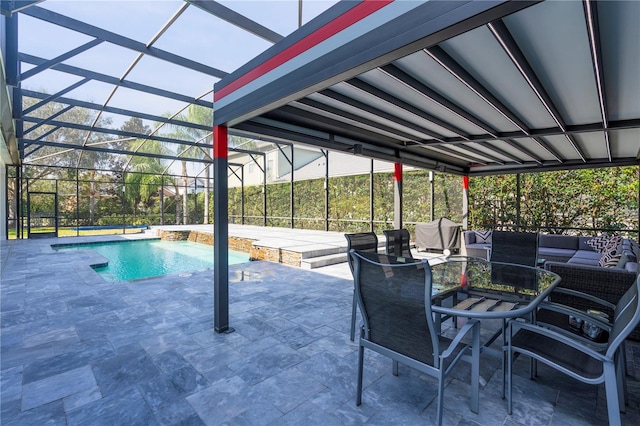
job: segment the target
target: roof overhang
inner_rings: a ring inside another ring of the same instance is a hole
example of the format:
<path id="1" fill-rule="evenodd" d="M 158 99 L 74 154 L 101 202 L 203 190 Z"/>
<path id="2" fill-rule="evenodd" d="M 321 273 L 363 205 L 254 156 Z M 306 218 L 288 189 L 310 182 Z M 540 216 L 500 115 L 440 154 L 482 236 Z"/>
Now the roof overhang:
<path id="1" fill-rule="evenodd" d="M 214 125 L 228 125 L 236 134 L 302 143 L 452 173 L 475 175 L 601 167 L 639 164 L 640 140 L 640 62 L 640 3 L 619 1 L 604 2 L 508 1 L 364 1 L 340 2 L 233 73 L 221 79 L 214 87 Z"/>
<path id="2" fill-rule="evenodd" d="M 11 100 L 9 89 L 6 84 L 6 80 L 4 72 L 5 69 L 3 61 L 3 55 L 0 53 L 0 154 L 3 164 L 19 164 L 19 155 L 14 122 L 12 117 Z"/>

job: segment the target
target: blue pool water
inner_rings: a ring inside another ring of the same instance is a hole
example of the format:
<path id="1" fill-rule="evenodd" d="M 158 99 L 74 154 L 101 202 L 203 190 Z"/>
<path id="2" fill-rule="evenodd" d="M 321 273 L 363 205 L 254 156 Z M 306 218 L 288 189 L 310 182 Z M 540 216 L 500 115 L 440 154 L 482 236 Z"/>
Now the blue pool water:
<path id="1" fill-rule="evenodd" d="M 172 242 L 157 240 L 140 240 L 126 242 L 61 245 L 54 247 L 55 250 L 93 250 L 110 260 L 108 266 L 93 268 L 107 281 L 113 282 L 133 280 L 170 274 L 189 272 L 213 267 L 213 246 L 185 241 Z M 247 262 L 249 261 L 249 255 L 245 253 L 229 251 L 229 265 Z"/>

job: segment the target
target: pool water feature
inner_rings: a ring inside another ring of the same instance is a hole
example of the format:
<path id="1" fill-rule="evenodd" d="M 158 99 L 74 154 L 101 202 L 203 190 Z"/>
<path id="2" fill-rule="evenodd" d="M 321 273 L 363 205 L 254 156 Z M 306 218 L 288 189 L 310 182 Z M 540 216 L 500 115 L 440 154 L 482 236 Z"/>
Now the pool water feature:
<path id="1" fill-rule="evenodd" d="M 93 267 L 106 281 L 112 282 L 125 281 L 159 276 L 169 274 L 190 272 L 214 267 L 213 254 L 213 246 L 185 241 L 136 240 L 135 241 L 60 245 L 55 245 L 54 250 L 93 250 L 110 260 L 107 266 L 99 265 Z M 245 253 L 229 251 L 229 265 L 249 262 L 249 255 Z"/>

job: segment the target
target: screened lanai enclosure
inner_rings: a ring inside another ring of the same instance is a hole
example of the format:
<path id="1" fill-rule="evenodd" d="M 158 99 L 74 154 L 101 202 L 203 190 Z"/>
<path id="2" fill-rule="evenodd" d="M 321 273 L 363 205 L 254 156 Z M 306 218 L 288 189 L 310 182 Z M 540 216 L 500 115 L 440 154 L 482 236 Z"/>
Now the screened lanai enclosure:
<path id="1" fill-rule="evenodd" d="M 149 225 L 213 223 L 213 161 L 212 157 L 213 83 L 336 2 L 278 2 L 276 10 L 258 14 L 249 2 L 114 2 L 2 1 L 3 112 L 3 138 L 7 147 L 3 162 L 6 219 L 2 236 L 17 238 L 136 232 Z M 335 230 L 385 229 L 393 224 L 393 189 L 393 164 L 361 158 L 358 166 L 323 149 L 295 147 L 290 139 L 236 135 L 232 132 L 228 176 L 232 201 L 229 213 L 233 223 Z M 436 215 L 461 215 L 461 181 L 450 182 L 451 177 L 416 170 L 415 191 L 423 193 L 407 210 L 417 212 L 407 223 L 430 220 Z M 236 46 L 212 52 L 211 41 L 231 38 Z M 344 196 L 359 200 L 356 206 L 342 207 Z M 311 206 L 309 196 L 317 200 Z"/>
<path id="2" fill-rule="evenodd" d="M 2 57 L 2 107 L 3 237 L 78 235 L 98 229 L 134 233 L 146 225 L 213 223 L 216 200 L 215 181 L 227 180 L 224 190 L 228 222 L 332 230 L 381 230 L 401 223 L 407 226 L 445 216 L 459 222 L 474 220 L 477 227 L 533 228 L 562 233 L 568 225 L 552 213 L 545 219 L 524 217 L 549 200 L 549 193 L 533 191 L 543 185 L 538 172 L 560 173 L 546 181 L 571 181 L 561 173 L 571 170 L 631 167 L 636 187 L 640 133 L 640 54 L 638 50 L 640 11 L 639 2 L 551 1 L 296 1 L 270 2 L 232 1 L 90 2 L 3 0 L 0 18 Z M 573 228 L 638 230 L 637 191 L 619 209 L 629 221 L 611 217 L 589 221 L 587 210 L 573 218 Z M 229 132 L 223 143 L 228 154 L 223 163 L 215 163 L 213 125 Z M 479 186 L 488 175 L 509 176 L 502 187 Z M 536 205 L 522 194 L 541 196 Z"/>

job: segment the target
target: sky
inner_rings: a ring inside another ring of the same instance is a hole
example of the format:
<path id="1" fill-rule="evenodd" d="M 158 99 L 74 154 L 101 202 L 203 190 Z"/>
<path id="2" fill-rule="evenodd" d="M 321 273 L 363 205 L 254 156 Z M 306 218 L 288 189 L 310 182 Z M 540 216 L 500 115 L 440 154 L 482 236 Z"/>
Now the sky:
<path id="1" fill-rule="evenodd" d="M 271 43 L 219 19 L 191 4 L 152 46 L 230 73 L 271 46 Z M 131 1 L 105 0 L 96 1 L 46 0 L 38 6 L 147 44 L 169 19 L 185 4 L 181 1 L 169 0 L 135 0 Z M 130 81 L 150 85 L 196 98 L 210 91 L 217 79 L 145 55 L 125 78 Z M 19 51 L 48 60 L 90 41 L 91 37 L 21 14 L 19 18 Z M 250 1 L 220 0 L 222 4 L 239 13 L 284 36 L 294 31 L 298 25 L 298 0 L 254 0 Z M 103 43 L 68 60 L 66 64 L 121 78 L 137 56 L 137 52 L 121 48 L 109 43 Z M 108 105 L 161 115 L 178 112 L 185 103 L 127 89 L 119 88 L 109 101 Z M 81 78 L 52 70 L 48 70 L 22 81 L 22 88 L 55 93 L 82 79 Z M 96 81 L 91 81 L 70 92 L 64 96 L 102 104 L 108 99 L 114 86 Z M 337 2 L 332 0 L 303 0 L 303 24 Z M 110 115 L 116 127 L 127 117 Z M 204 99 L 212 101 L 212 94 L 208 93 Z M 22 73 L 31 67 L 23 64 Z"/>

